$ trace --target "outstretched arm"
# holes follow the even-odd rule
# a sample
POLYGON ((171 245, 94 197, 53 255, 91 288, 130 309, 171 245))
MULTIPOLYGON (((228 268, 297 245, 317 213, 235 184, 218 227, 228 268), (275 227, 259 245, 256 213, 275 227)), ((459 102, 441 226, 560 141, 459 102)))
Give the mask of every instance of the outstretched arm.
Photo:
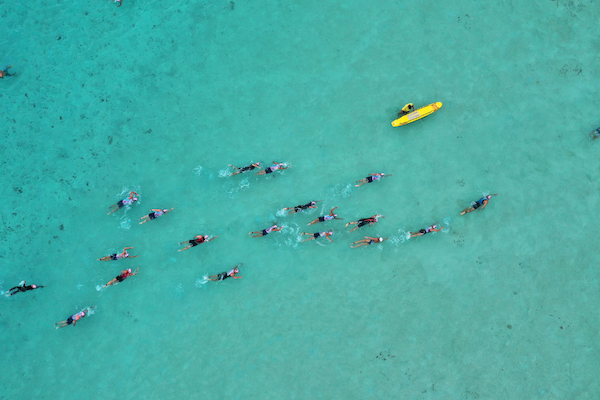
POLYGON ((207 242, 209 242, 217 238, 219 236, 217 235, 207 240, 207 242))

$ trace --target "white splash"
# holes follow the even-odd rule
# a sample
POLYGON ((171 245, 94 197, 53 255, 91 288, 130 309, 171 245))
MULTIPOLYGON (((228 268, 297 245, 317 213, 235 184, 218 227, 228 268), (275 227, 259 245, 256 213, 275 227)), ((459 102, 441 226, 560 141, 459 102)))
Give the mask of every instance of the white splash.
POLYGON ((209 279, 208 275, 204 275, 202 278, 198 278, 195 282, 195 286, 196 288, 200 288, 208 282, 209 282, 208 277, 209 279))
POLYGON ((193 171, 194 171, 195 175, 196 175, 200 176, 203 170, 203 167, 200 165, 199 165, 195 167, 193 171))
MULTIPOLYGON (((119 225, 120 229, 129 230, 131 227, 131 219, 127 218, 124 214, 120 221, 119 225)), ((130 209, 128 205, 126 210, 130 209)))
POLYGON ((220 179, 221 178, 229 177, 231 173, 229 169, 230 168, 225 168, 220 170, 218 175, 220 179))

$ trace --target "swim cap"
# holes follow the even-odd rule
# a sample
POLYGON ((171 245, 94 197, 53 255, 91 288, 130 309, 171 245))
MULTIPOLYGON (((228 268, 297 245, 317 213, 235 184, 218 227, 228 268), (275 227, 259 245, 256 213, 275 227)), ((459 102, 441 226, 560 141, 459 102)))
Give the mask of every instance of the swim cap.
POLYGON ((311 205, 315 205, 317 203, 315 201, 311 201, 311 205))
POLYGON ((32 284, 32 288, 36 288, 38 287, 34 284, 33 286, 32 284))
POLYGON ((382 242, 383 240, 383 238, 381 237, 379 237, 379 242, 382 242))
POLYGON ((333 231, 329 231, 328 233, 329 235, 333 235, 333 231))
POLYGON ((491 195, 489 195, 485 197, 488 199, 491 199, 491 195))
POLYGON ((435 228, 433 229, 437 228, 437 225, 432 225, 432 228, 435 228))
POLYGON ((210 237, 208 235, 204 235, 204 239, 208 239, 210 237))
POLYGON ((77 314, 80 315, 82 317, 86 316, 84 315, 86 314, 82 311, 77 314))
POLYGON ((386 174, 384 173, 379 174, 382 176, 383 176, 386 174))
POLYGON ((166 209, 161 210, 164 212, 165 212, 169 211, 166 209))
POLYGON ((131 269, 128 269, 127 272, 130 273, 131 273, 131 269))
POLYGON ((139 199, 134 197, 133 200, 133 201, 137 201, 139 199))

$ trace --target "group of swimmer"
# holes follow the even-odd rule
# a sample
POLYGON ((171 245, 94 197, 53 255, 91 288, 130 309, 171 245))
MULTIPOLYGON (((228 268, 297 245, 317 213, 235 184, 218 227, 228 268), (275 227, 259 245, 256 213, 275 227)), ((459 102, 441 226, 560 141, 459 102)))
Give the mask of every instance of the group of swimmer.
MULTIPOLYGON (((108 216, 124 207, 132 205, 139 200, 139 194, 131 190, 129 196, 109 207, 108 216)), ((355 226, 348 232, 352 232, 364 226, 371 226, 378 222, 384 215, 377 214, 370 217, 346 223, 344 227, 355 226)), ((55 323, 56 329, 71 325, 75 325, 77 321, 86 316, 95 307, 87 307, 63 321, 55 323)), ((187 250, 200 244, 209 242, 216 239, 218 235, 211 237, 207 235, 198 235, 191 239, 178 244, 188 244, 178 252, 187 250)), ((209 281, 221 281, 229 278, 238 279, 243 278, 237 275, 242 264, 238 264, 229 271, 207 277, 209 281)), ((495 194, 485 196, 474 202, 460 213, 461 216, 478 209, 483 210, 495 194)), ((128 251, 134 247, 124 247, 122 252, 108 255, 98 259, 98 261, 115 261, 127 258, 135 258, 139 255, 130 255, 128 251)), ((364 238, 350 244, 350 248, 356 248, 386 241, 389 238, 364 236, 364 238)), ((139 267, 133 273, 131 268, 125 270, 101 287, 105 288, 123 281, 129 277, 134 276, 138 273, 139 267)), ((151 209, 149 214, 140 218, 140 225, 171 212, 174 208, 169 209, 151 209)), ((12 288, 6 293, 7 298, 18 293, 41 288, 45 286, 33 285, 27 285, 23 280, 19 285, 12 288)), ((310 209, 314 209, 321 200, 315 200, 308 203, 292 207, 283 208, 290 215, 310 209)), ((314 233, 302 232, 301 235, 310 236, 302 241, 304 242, 314 240, 323 237, 332 242, 333 229, 314 233)), ((378 181, 392 174, 380 173, 368 174, 366 178, 356 181, 355 187, 378 181)), ((330 210, 329 214, 320 216, 307 224, 308 225, 335 220, 343 220, 334 211, 339 207, 335 207, 330 210)), ((271 166, 256 173, 256 175, 264 175, 272 173, 277 170, 282 170, 292 167, 284 163, 273 162, 271 166)), ((248 233, 253 237, 261 237, 273 232, 281 231, 284 227, 274 224, 268 228, 248 233)), ((424 235, 428 233, 441 231, 442 227, 435 224, 415 232, 410 232, 410 238, 424 235)), ((229 175, 231 176, 251 171, 260 167, 260 163, 256 162, 241 168, 229 165, 237 170, 229 175)), ((600 137, 600 127, 597 133, 600 137)))

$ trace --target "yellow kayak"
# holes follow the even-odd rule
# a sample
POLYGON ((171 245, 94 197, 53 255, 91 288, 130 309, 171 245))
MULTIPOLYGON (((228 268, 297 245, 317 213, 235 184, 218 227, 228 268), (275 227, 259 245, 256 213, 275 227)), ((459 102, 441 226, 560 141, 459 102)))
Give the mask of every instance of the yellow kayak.
POLYGON ((397 127, 405 125, 418 120, 431 114, 438 110, 442 107, 442 102, 436 102, 423 107, 417 110, 405 115, 400 118, 395 120, 391 123, 393 127, 397 127))

